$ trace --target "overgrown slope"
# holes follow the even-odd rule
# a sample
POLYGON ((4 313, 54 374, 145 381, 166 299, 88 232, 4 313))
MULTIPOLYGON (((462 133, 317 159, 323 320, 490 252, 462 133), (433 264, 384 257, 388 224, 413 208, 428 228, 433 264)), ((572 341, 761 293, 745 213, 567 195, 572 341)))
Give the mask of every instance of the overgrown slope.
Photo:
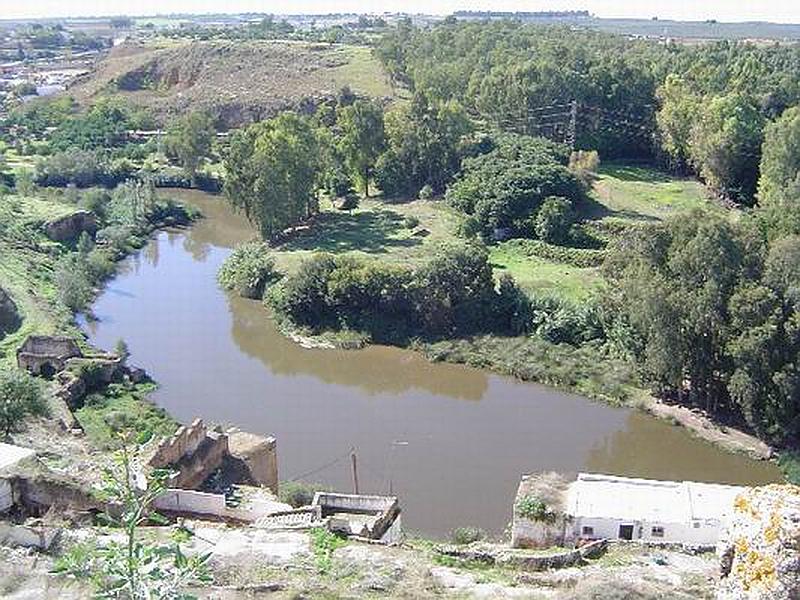
POLYGON ((72 87, 69 92, 82 104, 87 105, 100 96, 116 96, 153 111, 160 122, 189 110, 208 109, 228 127, 265 118, 285 108, 301 107, 334 95, 346 85, 358 94, 379 97, 392 96, 392 89, 382 68, 367 47, 316 44, 284 41, 257 41, 241 43, 210 41, 175 42, 162 41, 143 44, 124 44, 114 49, 92 73, 72 87))

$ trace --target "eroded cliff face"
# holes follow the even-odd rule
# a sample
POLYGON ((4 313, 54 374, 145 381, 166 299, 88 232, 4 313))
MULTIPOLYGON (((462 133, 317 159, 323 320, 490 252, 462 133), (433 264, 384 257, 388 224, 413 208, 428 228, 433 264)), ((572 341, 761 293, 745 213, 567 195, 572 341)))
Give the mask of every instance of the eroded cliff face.
POLYGON ((717 600, 797 600, 800 596, 800 487, 789 485, 772 485, 750 489, 736 497, 734 512, 718 544, 718 555, 720 559, 720 579, 717 590, 717 600))

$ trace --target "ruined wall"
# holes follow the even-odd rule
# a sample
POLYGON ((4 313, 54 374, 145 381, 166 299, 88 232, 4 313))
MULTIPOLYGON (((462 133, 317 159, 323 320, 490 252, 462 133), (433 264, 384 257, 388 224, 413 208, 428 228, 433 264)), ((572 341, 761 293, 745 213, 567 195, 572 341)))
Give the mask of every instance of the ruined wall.
POLYGON ((44 225, 45 234, 51 239, 59 242, 74 241, 84 232, 94 235, 98 228, 94 214, 89 211, 84 210, 80 210, 49 222, 44 225))
POLYGON ((182 425, 172 436, 161 441, 149 462, 150 466, 157 468, 162 468, 176 463, 185 456, 193 454, 200 445, 206 438, 208 433, 204 422, 198 417, 188 426, 182 425))
POLYGON ((256 485, 269 488, 273 493, 278 494, 278 471, 276 445, 276 440, 271 437, 265 437, 241 431, 228 432, 230 461, 240 463, 236 466, 241 470, 245 479, 256 485))
POLYGON ((224 495, 181 489, 169 489, 153 503, 158 510, 187 514, 213 516, 225 519, 232 519, 252 523, 267 516, 277 513, 284 513, 291 510, 291 506, 278 502, 273 496, 259 494, 257 489, 243 487, 244 495, 240 503, 234 506, 227 503, 224 495))
POLYGON ((27 370, 35 375, 52 375, 63 370, 69 359, 83 356, 74 339, 61 336, 29 336, 17 352, 17 361, 19 368, 27 370))

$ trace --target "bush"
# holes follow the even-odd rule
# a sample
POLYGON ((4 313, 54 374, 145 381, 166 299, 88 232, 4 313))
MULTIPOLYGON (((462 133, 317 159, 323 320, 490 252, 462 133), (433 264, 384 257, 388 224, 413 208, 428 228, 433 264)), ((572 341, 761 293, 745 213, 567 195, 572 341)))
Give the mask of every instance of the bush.
POLYGON ((421 189, 419 192, 418 197, 421 200, 430 200, 434 198, 434 190, 430 185, 426 184, 421 189))
POLYGON ((219 271, 217 276, 220 286, 224 289, 233 291, 246 298, 262 298, 265 286, 268 282, 277 278, 277 273, 274 268, 274 260, 270 254, 269 246, 263 242, 249 242, 238 246, 224 262, 219 271))
POLYGON ((475 527, 462 527, 452 530, 451 537, 453 543, 460 545, 470 544, 481 540, 485 538, 485 533, 482 529, 475 527))
POLYGON ((600 164, 598 152, 594 150, 590 151, 579 150, 571 153, 569 164, 569 169, 589 188, 593 181, 600 164))
POLYGON ((24 419, 29 416, 44 415, 48 414, 48 407, 44 395, 43 387, 40 382, 31 376, 24 370, 0 368, 0 427, 4 432, 6 436, 19 427, 24 419))
POLYGON ((408 229, 415 229, 420 223, 419 219, 413 215, 409 215, 404 218, 403 223, 404 227, 408 229))
POLYGON ((567 198, 551 196, 545 199, 534 217, 534 232, 539 239, 554 244, 562 243, 566 241, 575 218, 571 201, 567 198))
POLYGON ((281 482, 279 489, 279 500, 295 508, 298 508, 310 505, 316 492, 325 491, 327 488, 318 484, 314 484, 296 481, 290 482, 281 482))
POLYGON ((557 517, 556 513, 552 511, 544 501, 536 496, 532 495, 527 495, 516 502, 515 506, 516 510, 519 515, 527 519, 538 522, 547 523, 551 523, 555 521, 557 517))

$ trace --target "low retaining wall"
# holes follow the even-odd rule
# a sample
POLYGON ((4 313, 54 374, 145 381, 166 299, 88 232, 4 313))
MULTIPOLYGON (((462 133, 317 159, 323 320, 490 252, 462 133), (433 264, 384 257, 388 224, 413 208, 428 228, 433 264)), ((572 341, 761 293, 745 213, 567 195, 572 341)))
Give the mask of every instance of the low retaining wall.
POLYGON ((154 507, 159 510, 171 512, 212 516, 224 519, 230 519, 252 523, 262 518, 276 513, 285 512, 289 506, 266 497, 255 495, 243 498, 240 504, 236 506, 229 506, 224 495, 190 490, 171 488, 154 501, 154 507))
POLYGON ((585 559, 598 557, 606 551, 609 543, 605 540, 597 540, 579 548, 552 554, 540 554, 527 551, 493 547, 484 545, 479 545, 471 547, 447 546, 438 548, 437 552, 446 556, 466 560, 508 566, 513 566, 526 571, 540 571, 565 568, 582 564, 585 559))

